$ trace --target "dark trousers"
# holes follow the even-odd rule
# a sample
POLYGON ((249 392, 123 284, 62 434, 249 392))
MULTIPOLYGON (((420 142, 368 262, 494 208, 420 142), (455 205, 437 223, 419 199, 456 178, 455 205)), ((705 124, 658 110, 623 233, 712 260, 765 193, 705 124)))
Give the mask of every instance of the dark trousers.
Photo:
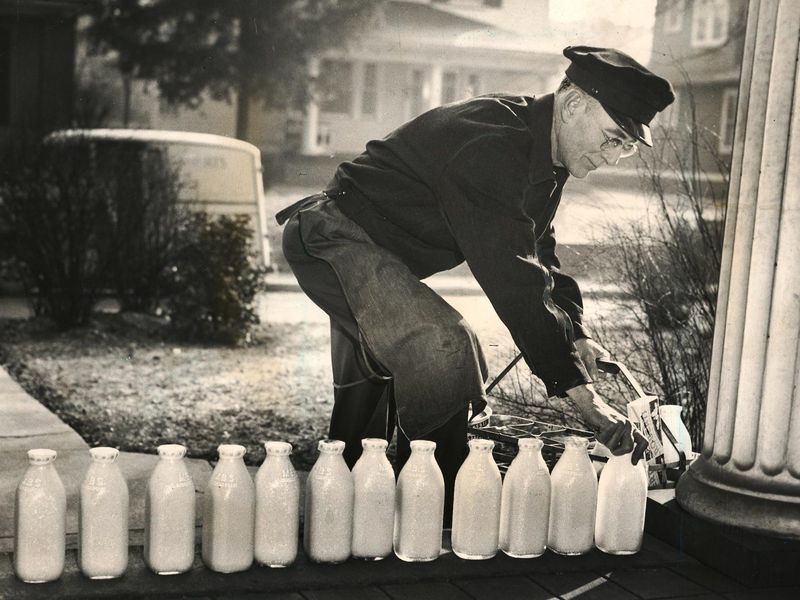
MULTIPOLYGON (((336 272, 328 262, 311 255, 308 251, 299 226, 299 219, 296 215, 287 222, 283 237, 283 252, 304 292, 329 315, 331 324, 331 353, 334 387, 334 405, 331 416, 329 436, 346 442, 345 459, 351 469, 361 454, 361 439, 368 437, 392 439, 397 419, 395 392, 392 376, 374 357, 365 343, 336 272)), ((467 422, 469 405, 465 399, 462 409, 443 424, 418 438, 434 441, 437 445, 435 456, 445 479, 445 524, 449 526, 452 510, 453 489, 456 475, 466 455, 467 422)), ((410 455, 410 440, 399 426, 395 469, 398 473, 410 455)))

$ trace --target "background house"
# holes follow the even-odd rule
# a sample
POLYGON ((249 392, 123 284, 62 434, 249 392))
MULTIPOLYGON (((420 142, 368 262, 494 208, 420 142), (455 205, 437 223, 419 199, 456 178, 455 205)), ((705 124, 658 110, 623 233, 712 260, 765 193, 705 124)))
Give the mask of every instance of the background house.
POLYGON ((0 0, 0 147, 5 147, 13 141, 19 141, 26 135, 37 136, 52 129, 69 125, 73 106, 73 78, 75 54, 75 22, 77 13, 87 5, 86 0, 28 0, 24 2, 9 0, 0 0))
POLYGON ((715 170, 715 155, 730 166, 747 8, 747 0, 658 0, 650 66, 669 79, 676 89, 677 101, 660 117, 661 123, 678 132, 692 121, 691 110, 695 112, 694 120, 708 141, 708 148, 699 150, 701 165, 711 171, 715 170))
MULTIPOLYGON (((351 155, 361 150, 365 143, 429 108, 488 91, 539 92, 551 89, 563 70, 560 48, 549 36, 548 0, 389 0, 375 16, 370 26, 311 61, 310 69, 317 82, 315 101, 288 111, 271 111, 257 101, 250 108, 250 127, 246 138, 267 153, 307 156, 351 155), (535 36, 493 25, 491 21, 509 24, 508 8, 526 16, 525 23, 537 23, 542 34, 535 36)), ((124 81, 114 67, 113 57, 90 57, 85 39, 78 50, 78 78, 81 90, 108 105, 105 123, 112 126, 160 128, 235 135, 235 98, 229 103, 205 99, 198 108, 176 107, 160 100, 156 85, 146 81, 124 81)), ((87 25, 88 20, 79 27, 79 38, 87 25)))

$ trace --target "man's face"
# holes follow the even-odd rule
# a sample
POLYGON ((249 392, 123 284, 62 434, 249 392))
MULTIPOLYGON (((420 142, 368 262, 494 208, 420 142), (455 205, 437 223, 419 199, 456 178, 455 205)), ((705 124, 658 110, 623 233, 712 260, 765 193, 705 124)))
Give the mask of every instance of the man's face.
POLYGON ((615 165, 622 159, 635 153, 636 142, 620 129, 597 101, 574 92, 574 96, 568 97, 560 112, 561 123, 556 136, 556 162, 564 166, 574 178, 582 178, 592 171, 604 165, 615 165))

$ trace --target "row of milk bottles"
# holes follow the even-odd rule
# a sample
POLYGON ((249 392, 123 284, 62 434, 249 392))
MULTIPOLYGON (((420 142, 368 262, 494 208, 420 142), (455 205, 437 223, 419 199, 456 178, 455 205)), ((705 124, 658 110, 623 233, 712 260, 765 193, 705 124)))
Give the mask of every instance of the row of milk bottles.
POLYGON ((640 549, 643 537, 648 480, 644 460, 633 466, 630 454, 611 457, 601 473, 599 483, 587 451, 588 439, 570 436, 565 442, 564 452, 550 473, 541 453, 542 441, 537 438, 519 439, 519 452, 509 467, 503 482, 492 456, 494 442, 476 438, 469 442, 470 453, 458 473, 455 484, 452 538, 452 549, 457 556, 468 559, 487 559, 494 556, 498 548, 508 555, 517 558, 530 558, 542 555, 547 547, 558 554, 575 555, 586 553, 595 547, 610 554, 634 554, 640 549))
MULTIPOLYGON (((596 546, 607 553, 626 554, 638 552, 642 540, 648 476, 642 462, 633 467, 629 455, 611 457, 598 482, 587 452, 587 439, 567 438, 565 451, 550 474, 541 455, 542 441, 533 437, 519 440, 519 451, 503 481, 492 457, 493 441, 470 439, 468 456, 456 476, 451 545, 457 557, 482 560, 494 556, 499 548, 512 557, 538 557, 547 548, 562 554, 581 554, 596 546)), ((420 440, 411 441, 411 454, 397 480, 386 456, 387 440, 363 439, 363 453, 351 472, 343 459, 344 441, 320 440, 318 458, 307 479, 305 502, 304 550, 312 562, 339 563, 351 557, 378 561, 393 552, 404 561, 431 561, 440 554, 445 489, 442 474, 434 458, 435 442, 420 440)), ((253 561, 272 567, 286 567, 294 562, 298 550, 300 482, 289 458, 291 445, 284 442, 266 442, 266 458, 253 481, 243 462, 245 447, 223 443, 206 491, 202 528, 202 559, 211 570, 228 573, 249 569, 253 561)), ((66 500, 63 486, 54 467, 55 450, 29 450, 30 466, 17 490, 14 570, 23 581, 40 582, 57 579, 63 570, 66 500)), ((123 575, 128 561, 128 489, 116 463, 117 451, 111 447, 90 449, 92 460, 80 492, 79 564, 89 578, 111 578, 123 575)), ((149 480, 146 496, 144 554, 147 565, 160 575, 189 571, 194 561, 195 504, 194 484, 184 462, 185 448, 179 444, 158 447, 160 459, 149 480)))
MULTIPOLYGON (((205 564, 216 571, 231 572, 249 568, 253 560, 276 567, 291 564, 296 554, 299 517, 299 480, 289 459, 292 445, 282 442, 266 442, 267 457, 257 473, 255 485, 243 462, 245 447, 237 445, 221 445, 217 464, 207 486, 203 518, 202 553, 205 564)), ((47 449, 28 450, 29 466, 16 491, 15 514, 14 569, 20 579, 34 584, 60 578, 65 562, 66 498, 64 487, 54 465, 56 451, 47 449)), ((116 461, 118 450, 101 447, 89 450, 92 460, 80 489, 78 555, 80 570, 91 579, 107 579, 119 577, 126 571, 128 560, 128 487, 116 461)), ((176 444, 158 446, 159 460, 149 479, 145 499, 144 560, 153 571, 165 575, 186 572, 193 566, 195 552, 195 485, 183 459, 187 448, 176 444)))

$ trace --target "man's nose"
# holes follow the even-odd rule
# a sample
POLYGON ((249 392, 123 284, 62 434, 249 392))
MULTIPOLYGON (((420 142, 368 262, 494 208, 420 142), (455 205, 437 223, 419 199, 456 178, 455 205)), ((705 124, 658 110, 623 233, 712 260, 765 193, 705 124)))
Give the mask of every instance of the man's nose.
POLYGON ((606 163, 611 166, 615 166, 620 162, 622 151, 622 147, 618 148, 612 148, 606 149, 601 151, 601 155, 606 163))

